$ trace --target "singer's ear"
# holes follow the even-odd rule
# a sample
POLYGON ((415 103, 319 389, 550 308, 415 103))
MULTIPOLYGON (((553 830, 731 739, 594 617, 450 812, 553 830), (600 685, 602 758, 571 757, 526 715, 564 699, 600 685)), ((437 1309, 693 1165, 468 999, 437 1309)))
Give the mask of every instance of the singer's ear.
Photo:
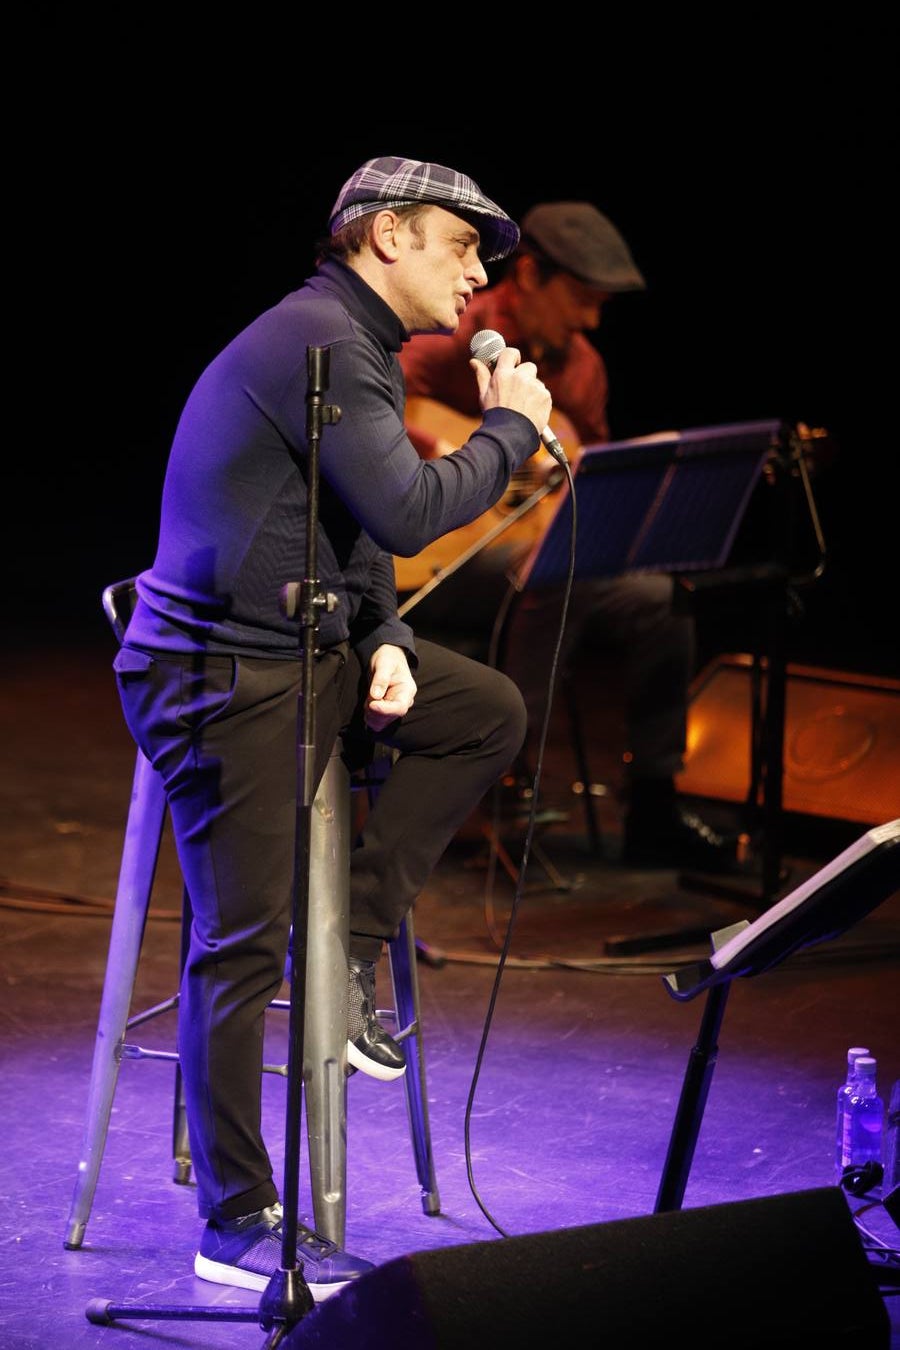
POLYGON ((373 251, 377 256, 387 260, 395 260, 399 254, 399 245, 398 236, 401 223, 400 217, 393 211, 385 209, 373 213, 369 231, 369 238, 373 251))

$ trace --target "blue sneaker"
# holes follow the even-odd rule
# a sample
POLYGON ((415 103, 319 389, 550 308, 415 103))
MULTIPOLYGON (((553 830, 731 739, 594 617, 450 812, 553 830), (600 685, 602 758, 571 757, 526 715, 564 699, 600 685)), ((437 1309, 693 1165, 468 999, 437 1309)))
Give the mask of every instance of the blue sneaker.
MULTIPOLYGON (((265 1291, 273 1275, 282 1268, 282 1205, 277 1203, 258 1212, 229 1221, 208 1221, 194 1263, 194 1275, 210 1282, 261 1292, 265 1291)), ((327 1239, 298 1222, 297 1256, 304 1279, 315 1301, 321 1301, 342 1288, 352 1280, 374 1269, 374 1264, 344 1252, 327 1239)))

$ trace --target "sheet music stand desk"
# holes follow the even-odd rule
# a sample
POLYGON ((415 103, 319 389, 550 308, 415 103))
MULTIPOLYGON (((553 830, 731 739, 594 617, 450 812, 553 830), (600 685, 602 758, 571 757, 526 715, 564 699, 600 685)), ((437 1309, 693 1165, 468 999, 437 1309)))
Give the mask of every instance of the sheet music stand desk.
POLYGON ((796 951, 839 936, 900 888, 900 817, 866 832, 832 861, 750 924, 746 920, 711 934, 712 957, 663 977, 669 993, 676 1000, 687 1001, 706 991, 707 997, 698 1037, 690 1055, 655 1206, 655 1213, 681 1208, 718 1051, 717 1042, 731 981, 736 977, 757 975, 775 966, 796 951))

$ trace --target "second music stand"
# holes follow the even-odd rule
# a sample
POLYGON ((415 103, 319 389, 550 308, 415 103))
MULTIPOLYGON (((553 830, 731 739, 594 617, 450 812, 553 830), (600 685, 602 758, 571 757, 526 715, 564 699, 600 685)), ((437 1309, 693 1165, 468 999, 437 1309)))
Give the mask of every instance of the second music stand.
POLYGON ((796 951, 839 936, 900 888, 900 818, 870 830, 751 924, 745 921, 711 934, 712 957, 664 976, 668 992, 677 1001, 687 1001, 704 992, 708 995, 700 1030, 689 1060, 656 1201, 655 1213, 681 1208, 718 1051, 717 1040, 732 979, 755 975, 771 969, 796 951))

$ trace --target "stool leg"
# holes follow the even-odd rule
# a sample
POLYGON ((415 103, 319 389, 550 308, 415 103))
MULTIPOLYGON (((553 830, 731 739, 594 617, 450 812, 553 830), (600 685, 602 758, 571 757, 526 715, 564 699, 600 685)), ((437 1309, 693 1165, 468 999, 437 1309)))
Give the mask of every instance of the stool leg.
POLYGON ((405 1080, 411 1141, 415 1158, 417 1174, 422 1191, 422 1209, 427 1216, 440 1214, 440 1200, 435 1173, 430 1133, 424 1053, 421 1031, 420 1008, 415 939, 412 909, 401 924, 398 936, 388 946, 397 1023, 401 1031, 407 1062, 405 1080))
POLYGON ((109 950, 94 1051, 82 1152, 63 1245, 70 1250, 80 1248, 91 1211, 108 1130, 124 1038, 163 831, 166 806, 162 780, 139 751, 137 758, 110 936, 109 950))
MULTIPOLYGON (((172 1140, 173 1162, 173 1179, 176 1184, 187 1185, 191 1181, 192 1161, 187 1122, 186 1104, 180 1060, 176 1061, 172 1140)), ((183 972, 188 954, 192 921, 192 909, 186 886, 183 890, 179 978, 183 972)))
POLYGON ((343 1247, 346 1221, 346 1051, 349 992, 348 985, 350 805, 350 778, 337 744, 319 787, 311 814, 306 1006, 304 1024, 304 1069, 307 1129, 313 1209, 316 1230, 343 1247))

